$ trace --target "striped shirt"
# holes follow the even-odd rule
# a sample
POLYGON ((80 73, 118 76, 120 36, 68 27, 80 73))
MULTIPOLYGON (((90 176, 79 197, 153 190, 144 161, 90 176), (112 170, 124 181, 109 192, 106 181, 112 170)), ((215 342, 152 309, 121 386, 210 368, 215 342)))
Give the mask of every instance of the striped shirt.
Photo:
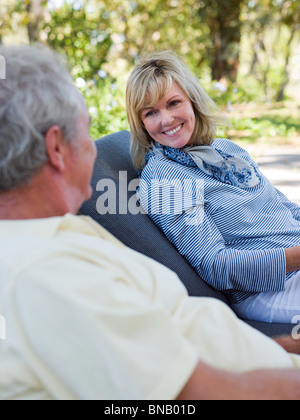
POLYGON ((217 139, 212 146, 228 154, 244 159, 253 166, 260 179, 259 185, 245 189, 224 183, 212 177, 197 167, 187 166, 165 155, 151 151, 147 158, 147 163, 140 177, 141 181, 137 196, 142 206, 151 218, 195 269, 201 278, 214 288, 227 294, 232 303, 240 303, 250 296, 264 292, 279 292, 285 290, 285 283, 294 273, 286 274, 286 264, 285 249, 300 245, 300 207, 290 201, 270 183, 247 152, 233 142, 223 139, 217 139))

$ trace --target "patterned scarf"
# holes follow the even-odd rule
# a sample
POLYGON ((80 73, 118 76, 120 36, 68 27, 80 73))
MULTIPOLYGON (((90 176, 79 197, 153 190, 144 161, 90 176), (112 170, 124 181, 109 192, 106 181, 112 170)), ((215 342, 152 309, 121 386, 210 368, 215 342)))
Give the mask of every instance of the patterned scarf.
POLYGON ((242 189, 254 188, 260 184, 261 179, 255 167, 242 158, 232 156, 212 146, 200 146, 202 145, 189 146, 182 149, 177 149, 166 146, 161 146, 160 144, 156 143, 154 148, 150 154, 162 154, 168 158, 185 166, 192 167, 198 167, 205 173, 215 179, 223 183, 238 187, 242 189))

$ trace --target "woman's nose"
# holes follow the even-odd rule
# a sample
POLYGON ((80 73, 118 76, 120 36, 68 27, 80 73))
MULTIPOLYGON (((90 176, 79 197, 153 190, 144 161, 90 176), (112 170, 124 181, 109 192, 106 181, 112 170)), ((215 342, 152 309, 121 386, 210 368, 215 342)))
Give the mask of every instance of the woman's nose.
POLYGON ((174 122, 174 118, 169 111, 161 111, 161 124, 163 127, 167 127, 172 125, 174 122))

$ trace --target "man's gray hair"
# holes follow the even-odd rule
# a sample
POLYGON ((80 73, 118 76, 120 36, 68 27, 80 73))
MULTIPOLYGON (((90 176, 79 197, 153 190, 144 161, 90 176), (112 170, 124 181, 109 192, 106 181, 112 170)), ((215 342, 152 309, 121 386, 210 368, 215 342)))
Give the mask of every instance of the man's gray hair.
POLYGON ((28 184, 39 169, 45 165, 48 160, 45 142, 45 135, 51 126, 57 125, 61 128, 66 142, 71 142, 75 136, 77 123, 82 107, 79 94, 73 83, 65 61, 60 55, 43 46, 13 46, 9 47, 0 47, 0 55, 4 57, 6 62, 6 80, 0 80, 0 193, 28 184))

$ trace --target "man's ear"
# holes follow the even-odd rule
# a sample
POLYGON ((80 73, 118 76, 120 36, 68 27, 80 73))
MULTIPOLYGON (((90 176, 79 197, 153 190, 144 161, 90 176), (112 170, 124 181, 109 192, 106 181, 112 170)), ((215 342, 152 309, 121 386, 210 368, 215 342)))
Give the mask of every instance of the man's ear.
POLYGON ((60 172, 64 172, 65 168, 65 155, 67 146, 64 140, 64 137, 61 128, 57 126, 50 127, 45 136, 45 141, 48 157, 48 163, 60 172))

